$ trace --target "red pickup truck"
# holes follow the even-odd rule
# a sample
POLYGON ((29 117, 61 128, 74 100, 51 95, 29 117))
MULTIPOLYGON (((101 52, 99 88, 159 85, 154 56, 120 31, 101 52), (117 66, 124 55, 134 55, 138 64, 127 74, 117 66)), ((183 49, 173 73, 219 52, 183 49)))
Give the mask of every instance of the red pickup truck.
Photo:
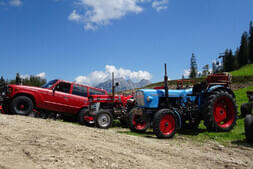
POLYGON ((39 110, 43 110, 60 113, 64 116, 77 116, 82 109, 88 108, 89 104, 88 97, 92 95, 107 95, 107 92, 104 90, 88 86, 66 81, 60 80, 53 80, 40 87, 36 87, 20 85, 10 85, 6 86, 4 90, 0 93, 0 106, 2 103, 2 109, 4 113, 10 114, 14 114, 27 115, 31 113, 33 109, 39 110))

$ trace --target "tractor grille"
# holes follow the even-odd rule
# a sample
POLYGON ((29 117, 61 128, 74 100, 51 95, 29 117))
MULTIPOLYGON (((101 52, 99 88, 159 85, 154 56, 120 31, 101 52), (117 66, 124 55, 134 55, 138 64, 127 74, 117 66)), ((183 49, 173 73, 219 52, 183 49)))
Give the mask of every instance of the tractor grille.
POLYGON ((138 106, 144 106, 144 95, 143 91, 137 91, 136 94, 135 98, 136 96, 136 102, 138 106))

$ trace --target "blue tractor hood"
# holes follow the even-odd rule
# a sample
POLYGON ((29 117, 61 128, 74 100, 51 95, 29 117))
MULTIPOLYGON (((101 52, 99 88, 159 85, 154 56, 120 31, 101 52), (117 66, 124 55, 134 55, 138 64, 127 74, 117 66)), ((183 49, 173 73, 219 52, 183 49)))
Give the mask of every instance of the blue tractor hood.
MULTIPOLYGON (((139 89, 136 91, 137 97, 137 103, 139 107, 146 108, 158 108, 159 106, 159 98, 161 97, 165 97, 165 90, 163 89, 139 89)), ((180 101, 184 103, 188 100, 186 99, 194 100, 195 98, 194 96, 190 96, 192 93, 192 88, 187 88, 189 89, 170 90, 168 90, 168 97, 171 98, 178 98, 182 100, 180 101)))

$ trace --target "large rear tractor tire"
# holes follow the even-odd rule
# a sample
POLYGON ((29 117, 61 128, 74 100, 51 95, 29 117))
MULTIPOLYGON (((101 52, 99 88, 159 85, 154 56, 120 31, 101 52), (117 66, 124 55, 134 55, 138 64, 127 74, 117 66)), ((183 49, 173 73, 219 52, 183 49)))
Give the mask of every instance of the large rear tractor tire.
POLYGON ((231 130, 235 126, 237 118, 237 113, 235 101, 234 97, 226 91, 222 90, 217 90, 207 96, 204 107, 203 115, 204 119, 204 123, 207 128, 208 131, 213 131, 226 132, 231 130))
POLYGON ((112 127, 113 119, 113 117, 111 113, 107 111, 103 110, 100 110, 95 117, 95 123, 96 127, 103 129, 107 129, 111 127, 112 127))
POLYGON ((150 120, 148 118, 143 115, 138 115, 134 113, 136 110, 136 108, 134 108, 130 110, 128 117, 128 125, 131 131, 133 132, 140 133, 144 133, 150 126, 150 120))
POLYGON ((11 103, 10 109, 13 114, 24 115, 29 115, 32 111, 34 106, 33 102, 29 97, 25 96, 19 96, 15 98, 14 98, 11 103))
POLYGON ((252 143, 253 143, 253 116, 252 114, 248 114, 247 116, 246 114, 245 123, 245 134, 247 142, 252 143))
POLYGON ((167 109, 162 109, 157 112, 156 113, 153 120, 153 130, 155 134, 158 138, 171 138, 175 135, 176 131, 176 125, 177 121, 175 115, 171 110, 167 109))
POLYGON ((79 124, 84 125, 91 127, 94 127, 95 125, 95 124, 94 120, 90 120, 89 115, 89 109, 83 109, 79 112, 78 119, 79 124))

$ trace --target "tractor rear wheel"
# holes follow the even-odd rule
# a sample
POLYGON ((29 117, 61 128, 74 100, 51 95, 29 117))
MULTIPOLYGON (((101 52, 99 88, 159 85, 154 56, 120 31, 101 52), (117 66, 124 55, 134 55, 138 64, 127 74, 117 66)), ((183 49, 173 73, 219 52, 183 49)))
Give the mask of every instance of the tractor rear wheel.
POLYGON ((95 124, 94 120, 90 121, 89 118, 90 117, 89 114, 89 109, 85 109, 87 108, 83 109, 79 112, 78 116, 78 120, 79 124, 84 125, 91 127, 94 127, 95 125, 95 124))
POLYGON ((222 90, 217 90, 207 96, 204 107, 203 115, 204 119, 204 123, 207 128, 208 131, 222 131, 220 132, 230 131, 235 126, 237 118, 237 113, 235 101, 234 97, 226 91, 222 90))
POLYGON ((27 115, 31 113, 33 109, 34 105, 33 106, 33 102, 29 97, 25 96, 19 96, 15 98, 14 98, 12 102, 11 101, 11 105, 10 109, 12 113, 20 115, 27 115))
POLYGON ((171 138, 175 135, 176 131, 176 118, 174 114, 171 110, 167 109, 162 109, 155 113, 153 123, 153 130, 155 134, 158 138, 171 138))
POLYGON ((128 125, 131 131, 139 133, 143 133, 149 128, 150 124, 150 120, 149 120, 143 115, 138 115, 134 113, 136 110, 136 108, 134 108, 130 110, 128 118, 128 125))
POLYGON ((95 123, 96 127, 100 128, 105 129, 112 127, 113 120, 113 116, 112 115, 109 111, 101 110, 100 110, 95 117, 95 123))
POLYGON ((252 143, 253 141, 253 116, 252 114, 248 114, 247 116, 246 114, 245 123, 245 134, 247 142, 248 142, 252 143))

